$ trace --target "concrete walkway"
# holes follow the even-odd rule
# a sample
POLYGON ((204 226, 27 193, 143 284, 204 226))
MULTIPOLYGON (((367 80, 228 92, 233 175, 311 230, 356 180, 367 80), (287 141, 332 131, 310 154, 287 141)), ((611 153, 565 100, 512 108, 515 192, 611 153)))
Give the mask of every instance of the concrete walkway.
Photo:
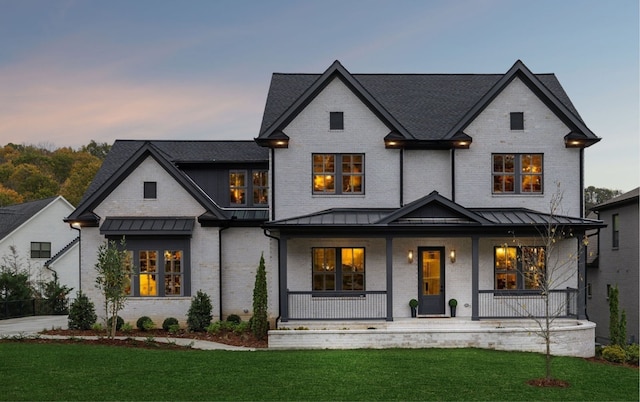
MULTIPOLYGON (((36 337, 52 339, 64 339, 69 337, 57 335, 44 335, 38 333, 48 329, 66 329, 68 324, 68 316, 31 316, 5 320, 0 320, 0 338, 21 337, 36 337)), ((214 342, 184 338, 154 337, 154 341, 159 342, 173 343, 184 346, 189 346, 194 349, 209 350, 250 351, 257 349, 223 344, 214 342)), ((94 336, 87 336, 82 339, 97 339, 100 337, 94 336)), ((132 339, 144 341, 148 339, 144 337, 136 337, 132 339)), ((118 339, 126 339, 129 337, 115 337, 118 339)))

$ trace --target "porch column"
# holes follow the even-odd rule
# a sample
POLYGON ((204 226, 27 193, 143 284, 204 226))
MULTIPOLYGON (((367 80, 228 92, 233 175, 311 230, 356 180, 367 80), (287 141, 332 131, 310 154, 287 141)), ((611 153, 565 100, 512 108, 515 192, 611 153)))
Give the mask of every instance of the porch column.
POLYGON ((287 278, 287 248, 288 236, 281 236, 278 243, 279 247, 278 253, 279 267, 279 294, 280 316, 280 322, 287 322, 289 314, 287 278))
POLYGON ((578 290, 577 301, 577 314, 579 320, 587 320, 586 311, 586 285, 585 281, 586 275, 586 259, 587 247, 583 245, 582 240, 585 235, 584 231, 576 236, 578 255, 578 275, 577 286, 578 290))
POLYGON ((479 320, 479 236, 475 235, 472 238, 472 303, 472 320, 475 321, 479 320))
POLYGON ((387 307, 387 312, 386 321, 393 321, 393 261, 392 237, 387 236, 386 239, 386 285, 387 307))

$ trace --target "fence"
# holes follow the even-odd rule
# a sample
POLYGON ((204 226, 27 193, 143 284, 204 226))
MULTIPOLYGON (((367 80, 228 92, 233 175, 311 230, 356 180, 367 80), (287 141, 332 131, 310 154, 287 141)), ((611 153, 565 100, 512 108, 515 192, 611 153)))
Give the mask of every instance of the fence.
POLYGON ((64 315, 68 314, 68 300, 66 299, 56 300, 54 304, 51 300, 44 299, 29 299, 23 300, 0 301, 0 319, 5 319, 39 315, 64 315))
POLYGON ((340 320, 344 319, 355 320, 380 319, 386 318, 387 300, 387 296, 386 291, 373 291, 359 292, 353 295, 347 295, 344 293, 326 293, 295 291, 288 291, 288 301, 289 309, 287 318, 294 320, 340 320))
MULTIPOLYGON (((520 318, 525 317, 538 318, 547 316, 545 297, 540 291, 534 290, 479 290, 479 318, 520 318)), ((565 318, 577 318, 578 314, 577 309, 577 304, 578 290, 571 288, 551 290, 548 295, 549 311, 548 315, 552 317, 565 318)))

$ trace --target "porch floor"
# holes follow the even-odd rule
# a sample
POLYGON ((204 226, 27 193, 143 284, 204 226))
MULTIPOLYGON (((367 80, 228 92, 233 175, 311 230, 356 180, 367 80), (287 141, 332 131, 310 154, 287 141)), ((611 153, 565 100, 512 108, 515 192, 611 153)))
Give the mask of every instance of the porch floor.
MULTIPOLYGON (((368 348, 372 349, 391 348, 453 348, 472 347, 499 350, 545 352, 545 345, 536 322, 530 319, 509 319, 472 321, 470 317, 442 317, 397 318, 392 321, 377 320, 365 321, 300 321, 278 322, 277 329, 269 331, 269 349, 351 349, 368 348)), ((552 327, 552 337, 551 352, 555 355, 590 357, 595 356, 595 324, 589 321, 572 319, 557 319, 552 327)))

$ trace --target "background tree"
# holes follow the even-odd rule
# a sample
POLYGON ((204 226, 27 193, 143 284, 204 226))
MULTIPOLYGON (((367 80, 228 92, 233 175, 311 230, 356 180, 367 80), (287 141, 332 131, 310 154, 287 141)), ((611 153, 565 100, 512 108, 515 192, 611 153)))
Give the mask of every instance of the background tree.
POLYGON ((624 309, 620 314, 619 309, 619 289, 616 285, 609 288, 608 300, 610 316, 609 325, 610 345, 618 345, 625 349, 626 346, 626 313, 624 309))
POLYGON ((120 243, 119 249, 115 241, 111 240, 100 245, 98 249, 98 260, 95 266, 97 271, 96 286, 102 293, 104 297, 105 317, 110 338, 115 337, 116 325, 109 325, 109 323, 116 324, 118 313, 123 309, 128 296, 127 291, 130 281, 131 269, 126 266, 128 262, 125 239, 123 238, 120 243))
POLYGON ((263 253, 260 259, 259 266, 256 273, 253 297, 253 316, 251 322, 251 328, 254 335, 259 339, 263 339, 267 334, 269 327, 267 314, 268 304, 268 300, 266 274, 265 263, 263 253))
POLYGON ((93 139, 87 146, 83 146, 79 151, 68 147, 54 149, 52 144, 30 145, 21 145, 10 143, 0 149, 0 189, 7 189, 0 192, 0 206, 6 206, 48 197, 60 194, 74 205, 78 205, 79 201, 104 160, 111 147, 105 143, 96 143, 93 139))
POLYGON ((604 188, 597 188, 593 186, 589 186, 584 189, 585 208, 587 212, 594 206, 609 200, 610 199, 622 194, 622 190, 616 190, 604 188))

